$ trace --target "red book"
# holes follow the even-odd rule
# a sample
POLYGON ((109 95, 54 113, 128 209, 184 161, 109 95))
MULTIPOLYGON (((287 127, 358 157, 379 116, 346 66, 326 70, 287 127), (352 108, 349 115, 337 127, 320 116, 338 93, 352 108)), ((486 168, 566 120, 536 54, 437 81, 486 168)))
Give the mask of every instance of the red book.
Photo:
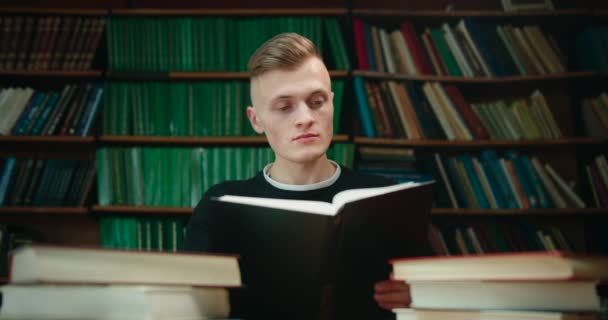
POLYGON ((369 70, 368 60, 366 46, 364 38, 363 21, 357 18, 355 18, 353 22, 354 35, 355 45, 359 67, 360 70, 369 70))
POLYGON ((466 102, 464 98, 456 86, 452 85, 445 85, 444 88, 445 92, 454 103, 454 104, 462 116, 467 125, 470 129, 476 139, 489 139, 490 136, 488 131, 472 109, 470 105, 466 102))
POLYGON ((420 74, 428 75, 432 74, 430 65, 426 58, 424 51, 420 42, 416 35, 415 29, 410 21, 404 21, 401 27, 401 31, 407 44, 408 48, 410 48, 412 57, 416 66, 420 74))
POLYGON ((437 256, 393 259, 389 261, 393 267, 393 278, 398 279, 412 281, 458 280, 465 281, 472 280, 515 281, 524 281, 539 280, 543 281, 584 280, 597 280, 608 279, 608 256, 569 253, 560 251, 534 251, 532 252, 506 253, 443 257, 437 256))

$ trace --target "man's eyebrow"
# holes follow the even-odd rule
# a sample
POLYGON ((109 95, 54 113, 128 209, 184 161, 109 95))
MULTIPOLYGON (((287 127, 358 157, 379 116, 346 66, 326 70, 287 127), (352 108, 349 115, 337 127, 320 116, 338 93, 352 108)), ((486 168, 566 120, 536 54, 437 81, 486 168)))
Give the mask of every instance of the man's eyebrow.
MULTIPOLYGON (((270 103, 280 100, 293 98, 295 96, 291 94, 283 94, 285 95, 281 95, 274 97, 270 100, 272 102, 270 103)), ((323 94, 327 94, 327 91, 323 89, 317 89, 310 93, 309 95, 323 94)))

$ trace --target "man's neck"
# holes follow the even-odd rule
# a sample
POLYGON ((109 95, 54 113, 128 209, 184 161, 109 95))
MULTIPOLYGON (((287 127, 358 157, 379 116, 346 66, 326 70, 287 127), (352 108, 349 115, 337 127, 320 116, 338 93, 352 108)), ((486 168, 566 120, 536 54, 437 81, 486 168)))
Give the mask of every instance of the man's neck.
POLYGON ((296 163, 287 161, 284 159, 277 158, 270 168, 268 173, 272 179, 283 184, 300 185, 312 184, 327 180, 335 173, 336 168, 325 156, 312 162, 302 163, 296 163))

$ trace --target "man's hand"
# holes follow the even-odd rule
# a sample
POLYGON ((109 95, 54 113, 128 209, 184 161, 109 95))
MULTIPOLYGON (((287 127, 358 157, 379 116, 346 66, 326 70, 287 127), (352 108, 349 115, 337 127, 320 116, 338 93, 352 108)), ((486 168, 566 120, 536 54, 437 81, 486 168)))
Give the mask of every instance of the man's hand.
POLYGON ((389 310, 396 308, 404 308, 409 307, 411 301, 409 284, 408 286, 404 281, 398 280, 387 280, 376 283, 374 287, 375 292, 374 297, 380 307, 389 310))

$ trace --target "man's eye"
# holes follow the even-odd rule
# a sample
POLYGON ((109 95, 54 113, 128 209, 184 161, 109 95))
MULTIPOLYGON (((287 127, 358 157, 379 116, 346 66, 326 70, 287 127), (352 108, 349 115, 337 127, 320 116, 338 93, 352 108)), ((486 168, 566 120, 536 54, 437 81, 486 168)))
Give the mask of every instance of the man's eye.
POLYGON ((317 107, 319 107, 323 105, 324 101, 323 99, 315 99, 311 101, 311 105, 317 107))
POLYGON ((289 105, 284 105, 278 108, 280 109, 278 110, 283 111, 287 111, 292 107, 289 105))

